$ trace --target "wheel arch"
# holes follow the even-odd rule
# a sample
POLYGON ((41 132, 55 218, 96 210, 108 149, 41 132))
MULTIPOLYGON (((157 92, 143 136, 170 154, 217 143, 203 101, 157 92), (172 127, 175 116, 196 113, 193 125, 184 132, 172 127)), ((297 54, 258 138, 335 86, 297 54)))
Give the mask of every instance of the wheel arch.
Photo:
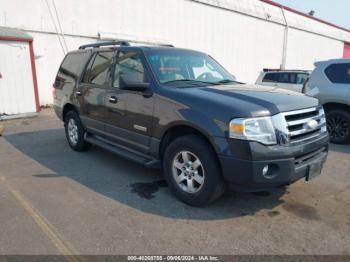
POLYGON ((74 111, 78 113, 78 111, 76 107, 71 103, 66 103, 63 108, 62 111, 62 117, 63 121, 65 120, 65 116, 66 116, 68 112, 73 111, 74 111))
POLYGON ((163 133, 161 137, 159 149, 159 155, 161 159, 166 148, 171 142, 180 137, 188 135, 196 135, 200 137, 206 141, 215 154, 216 156, 217 150, 217 149, 214 142, 212 141, 211 137, 206 131, 199 127, 189 123, 185 123, 181 122, 180 123, 174 124, 173 125, 168 127, 163 133))
POLYGON ((332 102, 328 102, 323 105, 323 106, 326 112, 332 110, 338 109, 342 109, 348 111, 350 114, 350 105, 349 105, 342 103, 332 102))

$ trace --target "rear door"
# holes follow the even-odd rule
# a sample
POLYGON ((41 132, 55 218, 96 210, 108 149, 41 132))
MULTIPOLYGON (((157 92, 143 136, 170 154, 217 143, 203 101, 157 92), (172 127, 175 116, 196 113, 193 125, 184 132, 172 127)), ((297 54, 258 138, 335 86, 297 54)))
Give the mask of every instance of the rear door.
POLYGON ((110 139, 117 143, 139 151, 145 153, 149 152, 153 121, 154 97, 150 95, 150 91, 146 92, 125 90, 120 89, 120 76, 127 76, 128 79, 133 79, 134 82, 151 82, 150 75, 147 68, 143 54, 138 51, 129 51, 121 49, 117 57, 115 65, 112 70, 109 88, 105 98, 106 116, 106 132, 110 139))
POLYGON ((110 68, 113 62, 114 52, 112 51, 101 51, 95 53, 91 58, 87 66, 82 80, 77 89, 75 94, 79 103, 81 120, 88 130, 93 133, 103 133, 106 115, 105 112, 105 98, 108 87, 107 81, 110 72, 110 68))

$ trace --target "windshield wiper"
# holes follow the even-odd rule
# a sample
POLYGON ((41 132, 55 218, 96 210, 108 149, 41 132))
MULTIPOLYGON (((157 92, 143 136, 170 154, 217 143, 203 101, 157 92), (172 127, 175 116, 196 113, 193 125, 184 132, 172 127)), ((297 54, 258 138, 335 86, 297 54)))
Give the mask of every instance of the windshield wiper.
POLYGON ((218 83, 209 82, 196 80, 190 79, 180 79, 176 80, 173 80, 162 83, 164 84, 168 84, 180 82, 187 82, 200 83, 213 85, 217 85, 218 83))
POLYGON ((220 84, 233 83, 238 83, 238 84, 242 83, 234 80, 227 79, 223 79, 225 80, 222 80, 218 82, 216 82, 216 84, 220 84))

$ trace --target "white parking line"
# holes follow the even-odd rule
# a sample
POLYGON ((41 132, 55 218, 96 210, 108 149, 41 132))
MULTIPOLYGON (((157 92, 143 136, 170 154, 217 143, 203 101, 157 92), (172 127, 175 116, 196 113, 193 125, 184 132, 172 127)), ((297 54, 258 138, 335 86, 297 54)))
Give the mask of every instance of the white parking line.
POLYGON ((67 256, 66 259, 72 262, 79 262, 80 258, 73 256, 79 253, 74 249, 72 245, 63 239, 59 232, 55 228, 39 211, 35 209, 27 199, 17 190, 8 182, 4 176, 0 176, 0 182, 1 180, 24 209, 32 218, 42 231, 50 240, 62 255, 67 256))

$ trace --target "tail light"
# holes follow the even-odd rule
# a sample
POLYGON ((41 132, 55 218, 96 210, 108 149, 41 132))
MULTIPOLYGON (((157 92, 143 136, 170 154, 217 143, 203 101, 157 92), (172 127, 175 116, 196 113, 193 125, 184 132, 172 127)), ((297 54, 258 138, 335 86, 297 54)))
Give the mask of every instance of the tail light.
POLYGON ((54 88, 58 89, 62 89, 65 83, 65 79, 59 76, 57 76, 53 85, 54 88))
POLYGON ((53 85, 53 87, 52 94, 54 99, 57 99, 58 95, 57 97, 57 90, 59 90, 63 89, 63 88, 65 84, 65 79, 59 76, 57 76, 53 85))

